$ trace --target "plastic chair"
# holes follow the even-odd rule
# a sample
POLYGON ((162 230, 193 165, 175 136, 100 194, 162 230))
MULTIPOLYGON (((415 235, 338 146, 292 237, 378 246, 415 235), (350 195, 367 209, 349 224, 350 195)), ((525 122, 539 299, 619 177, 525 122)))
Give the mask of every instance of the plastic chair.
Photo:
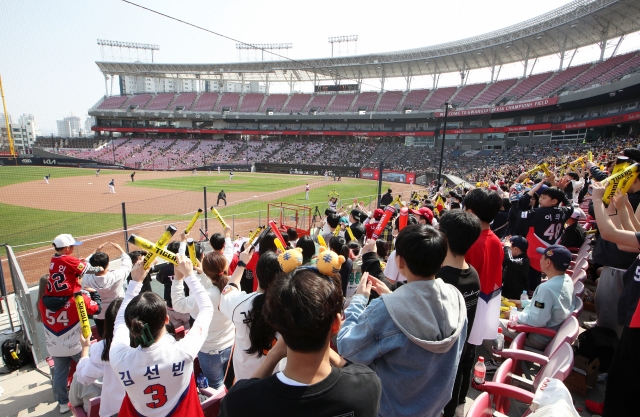
POLYGON ((90 408, 88 413, 85 413, 82 405, 73 407, 70 403, 68 405, 70 408, 73 415, 77 417, 99 417, 100 405, 100 397, 95 397, 90 400, 90 408))
POLYGON ((565 342, 548 358, 536 353, 525 351, 515 351, 511 354, 517 359, 539 363, 543 366, 532 381, 521 378, 508 371, 514 364, 508 363, 509 359, 503 363, 496 373, 494 381, 478 385, 472 382, 474 388, 492 395, 494 404, 498 412, 509 415, 510 402, 508 398, 528 404, 532 402, 534 393, 545 378, 555 378, 563 382, 569 376, 573 368, 574 356, 573 350, 570 344, 565 342), (519 386, 511 385, 515 381, 519 386), (502 367, 506 369, 499 373, 502 367), (524 386, 528 389, 520 388, 524 386))
POLYGON ((201 403, 202 410, 205 417, 218 417, 220 412, 221 402, 227 392, 224 386, 218 391, 211 388, 204 388, 200 389, 200 393, 210 398, 201 403))
POLYGON ((580 281, 578 281, 574 283, 574 290, 573 292, 574 296, 581 299, 582 298, 584 294, 585 288, 584 284, 580 281))
POLYGON ((584 305, 582 298, 579 297, 575 297, 575 305, 574 309, 571 314, 571 316, 575 317, 577 319, 580 315, 583 309, 584 305))
POLYGON ((571 276, 573 284, 574 282, 574 287, 577 282, 583 282, 586 280, 587 276, 585 271, 583 270, 579 270, 579 271, 571 276))
POLYGON ((468 412, 466 416, 469 417, 493 417, 493 409, 490 396, 487 392, 483 392, 475 399, 468 412))

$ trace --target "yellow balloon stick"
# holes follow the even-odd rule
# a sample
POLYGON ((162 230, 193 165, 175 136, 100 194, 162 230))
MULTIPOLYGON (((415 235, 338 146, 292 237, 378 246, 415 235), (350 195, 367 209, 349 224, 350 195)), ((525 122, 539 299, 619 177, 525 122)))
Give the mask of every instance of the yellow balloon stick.
POLYGON ((187 248, 190 260, 194 266, 197 266, 199 262, 198 261, 196 255, 194 240, 192 238, 188 238, 190 239, 187 239, 187 248))
POLYGON ((355 241, 356 240, 355 237, 352 232, 350 227, 347 227, 346 229, 350 237, 350 239, 355 241))
POLYGON ((211 211, 218 221, 219 221, 223 228, 228 228, 228 226, 227 224, 219 213, 216 208, 212 206, 211 209, 211 211))
POLYGON ((618 190, 622 193, 626 193, 640 172, 640 164, 636 163, 605 179, 603 182, 608 182, 603 199, 604 204, 609 204, 612 198, 618 190))
POLYGON ((161 248, 154 244, 154 243, 136 235, 132 234, 127 241, 139 247, 148 251, 152 252, 159 257, 175 265, 178 264, 177 260, 176 255, 161 248))
POLYGON ((203 212, 203 210, 199 208, 195 214, 194 215, 190 222, 187 226, 184 232, 188 234, 196 222, 203 212))
MULTIPOLYGON (((174 234, 176 233, 177 229, 174 225, 169 225, 165 231, 157 241, 155 245, 159 247, 164 249, 174 234)), ((145 269, 148 269, 157 256, 154 252, 148 251, 144 258, 143 265, 145 269)))
POLYGON ((91 333, 91 328, 86 307, 83 296, 81 292, 74 293, 74 298, 76 305, 81 326, 81 330, 83 335, 85 339, 90 337, 91 333))
POLYGON ((323 237, 319 234, 317 237, 318 243, 326 248, 328 248, 328 247, 323 237))
POLYGON ((274 242, 278 249, 282 251, 284 254, 285 250, 285 249, 280 240, 281 239, 276 238, 275 237, 274 242))

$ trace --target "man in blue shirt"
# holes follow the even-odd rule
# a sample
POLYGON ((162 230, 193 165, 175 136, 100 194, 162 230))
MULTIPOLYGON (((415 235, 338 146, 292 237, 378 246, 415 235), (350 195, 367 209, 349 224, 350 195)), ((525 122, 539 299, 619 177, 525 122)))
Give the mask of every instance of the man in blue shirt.
MULTIPOLYGON (((541 270, 549 279, 537 287, 531 300, 523 303, 524 310, 518 314, 518 323, 536 327, 541 327, 553 329, 558 329, 575 308, 575 298, 573 294, 574 288, 572 280, 566 273, 572 259, 570 251, 561 245, 552 245, 545 248, 537 248, 536 251, 541 254, 540 265, 541 270)), ((526 345, 539 350, 543 350, 551 339, 548 337, 532 333, 528 335, 526 345)), ((500 319, 500 324, 506 337, 513 338, 518 334, 507 327, 508 320, 500 319)), ((516 300, 516 304, 521 303, 516 300)))

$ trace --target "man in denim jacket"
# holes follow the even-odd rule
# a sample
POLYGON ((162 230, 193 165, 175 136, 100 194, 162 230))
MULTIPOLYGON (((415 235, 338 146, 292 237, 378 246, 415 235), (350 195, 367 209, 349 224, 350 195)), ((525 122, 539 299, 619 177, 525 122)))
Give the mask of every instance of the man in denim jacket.
POLYGON ((396 262, 401 274, 407 277, 408 283, 391 292, 383 283, 370 276, 363 280, 345 313, 346 319, 338 334, 338 351, 348 361, 367 365, 376 371, 382 382, 382 393, 379 412, 379 416, 439 416, 450 399, 458 364, 467 333, 466 307, 463 297, 456 288, 434 277, 448 253, 446 239, 442 233, 430 226, 424 225, 410 225, 401 231, 396 240, 396 262), (367 307, 368 298, 371 288, 382 295, 367 307))

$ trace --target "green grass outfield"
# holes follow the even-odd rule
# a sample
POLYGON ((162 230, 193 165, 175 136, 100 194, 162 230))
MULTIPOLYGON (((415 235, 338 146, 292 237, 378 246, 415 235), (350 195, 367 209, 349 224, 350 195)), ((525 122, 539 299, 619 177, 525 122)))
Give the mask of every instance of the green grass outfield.
MULTIPOLYGON (((31 166, 0 166, 0 187, 18 183, 42 180, 44 176, 51 174, 53 178, 69 177, 78 176, 95 175, 95 169, 83 168, 69 168, 53 167, 31 166)), ((125 170, 110 170, 102 169, 100 175, 122 174, 126 172, 125 170)))
MULTIPOLYGON (((0 242, 16 246, 16 252, 43 246, 41 242, 50 242, 53 237, 60 233, 70 233, 75 236, 86 236, 108 231, 122 229, 122 217, 115 208, 111 208, 106 212, 85 213, 47 210, 10 205, 0 203, 0 242), (29 246, 17 246, 34 243, 29 246)), ((262 219, 266 219, 267 203, 285 202, 302 205, 309 205, 313 210, 317 204, 321 214, 327 206, 327 195, 334 189, 339 192, 342 204, 349 205, 355 196, 367 205, 372 198, 374 202, 377 191, 377 183, 373 181, 344 178, 341 182, 330 181, 314 185, 310 192, 310 199, 306 201, 304 191, 286 197, 262 196, 231 206, 218 209, 230 225, 232 214, 237 219, 258 217, 258 210, 262 219)), ((205 186, 212 186, 209 196, 211 206, 220 187, 228 193, 239 191, 269 192, 303 185, 313 177, 253 173, 255 174, 234 174, 234 178, 245 183, 233 184, 228 182, 220 183, 223 179, 205 175, 179 177, 168 179, 146 180, 127 184, 127 186, 144 186, 150 188, 169 188, 179 190, 198 190, 205 186)), ((58 178, 70 176, 92 175, 95 171, 88 169, 35 167, 6 167, 0 167, 0 186, 36 180, 49 173, 58 178)), ((129 227, 145 222, 156 221, 189 221, 190 215, 127 214, 127 220, 129 227)), ((101 173, 123 173, 124 171, 105 170, 101 173)), ((383 183, 383 191, 394 185, 389 183, 383 183)))

